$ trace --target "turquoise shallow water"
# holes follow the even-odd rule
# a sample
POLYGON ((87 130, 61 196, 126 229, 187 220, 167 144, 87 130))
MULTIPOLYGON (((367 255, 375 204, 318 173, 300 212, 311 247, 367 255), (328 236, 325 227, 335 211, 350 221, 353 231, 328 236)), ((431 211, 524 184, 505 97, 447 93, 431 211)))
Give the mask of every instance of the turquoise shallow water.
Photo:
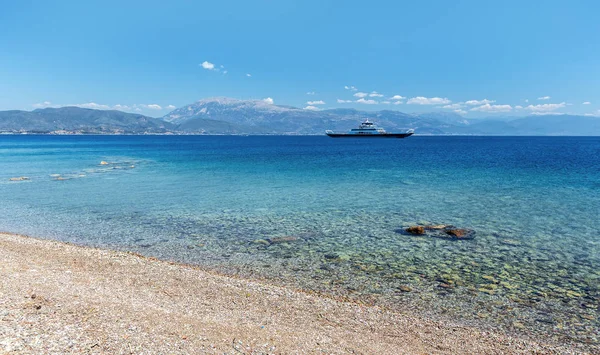
POLYGON ((356 140, 319 137, 142 136, 0 136, 0 230, 111 248, 134 251, 153 256, 197 264, 224 272, 376 303, 402 311, 417 311, 432 317, 538 335, 597 346, 599 338, 600 268, 600 138, 548 137, 413 137, 402 140, 356 140), (476 230, 475 240, 455 241, 408 235, 399 231, 414 224, 449 224, 476 230), (268 242, 284 236, 294 237, 289 242, 268 242), (23 175, 30 180, 9 181, 23 175))

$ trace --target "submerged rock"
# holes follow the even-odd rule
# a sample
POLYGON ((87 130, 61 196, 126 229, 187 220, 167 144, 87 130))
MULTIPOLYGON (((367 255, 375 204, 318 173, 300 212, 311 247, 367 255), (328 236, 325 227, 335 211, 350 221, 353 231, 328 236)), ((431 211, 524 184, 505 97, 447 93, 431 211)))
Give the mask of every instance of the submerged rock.
POLYGON ((441 230, 446 228, 450 228, 453 226, 449 225, 445 225, 441 224, 439 225, 428 225, 424 226, 424 229, 429 230, 441 230))
POLYGON ((324 254, 325 259, 329 259, 330 260, 339 258, 339 255, 335 253, 328 253, 324 254))
POLYGON ((585 296, 582 293, 576 292, 572 290, 567 290, 566 293, 567 297, 572 298, 577 298, 585 296))
POLYGON ((475 231, 468 229, 461 228, 457 228, 451 225, 439 224, 441 225, 421 225, 411 226, 405 229, 399 229, 395 231, 398 233, 406 233, 414 235, 426 235, 432 237, 444 239, 459 240, 473 239, 475 235, 475 231))
POLYGON ((274 244, 291 242, 299 240, 297 239, 299 238, 292 236, 284 236, 280 237, 275 237, 266 239, 270 244, 274 244))
POLYGON ((473 231, 465 229, 444 229, 444 232, 448 235, 456 239, 472 239, 473 237, 473 231))
POLYGON ((411 234, 416 235, 421 235, 425 234, 425 228, 422 226, 413 226, 406 228, 406 230, 405 231, 411 234))
POLYGON ((349 261, 351 257, 349 255, 345 254, 340 254, 338 257, 339 260, 342 261, 349 261))
POLYGON ((399 290, 403 292, 411 292, 412 290, 409 286, 403 285, 402 285, 398 287, 399 290))
POLYGON ((464 240, 473 239, 475 236, 475 231, 468 229, 462 229, 451 227, 447 227, 440 230, 434 230, 433 233, 429 234, 432 237, 444 239, 455 240, 464 240))
POLYGON ((275 244, 283 244, 284 247, 286 243, 297 241, 299 239, 298 237, 290 236, 284 236, 280 237, 276 237, 261 239, 257 239, 251 242, 254 244, 256 244, 268 246, 275 244))
POLYGON ((483 288, 478 288, 478 291, 484 293, 488 294, 489 295, 494 295, 494 290, 492 289, 485 288, 481 287, 483 288))
POLYGON ((482 278, 490 282, 496 284, 500 282, 495 278, 493 276, 487 275, 483 275, 482 278))
POLYGON ((522 244, 519 241, 511 239, 503 239, 499 242, 502 244, 512 246, 518 246, 522 244))

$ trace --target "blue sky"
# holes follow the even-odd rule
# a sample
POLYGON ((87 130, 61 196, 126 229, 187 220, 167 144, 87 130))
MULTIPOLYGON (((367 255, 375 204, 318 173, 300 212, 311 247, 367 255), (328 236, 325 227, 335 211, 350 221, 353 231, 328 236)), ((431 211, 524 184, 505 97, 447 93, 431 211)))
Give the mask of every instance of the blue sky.
POLYGON ((346 107, 368 110, 392 109, 407 112, 447 111, 462 114, 466 117, 517 116, 535 113, 568 113, 600 115, 600 3, 595 1, 316 1, 65 1, 23 1, 0 1, 0 110, 72 105, 87 107, 112 108, 158 116, 202 98, 220 96, 248 99, 272 98, 275 103, 315 109, 346 107))

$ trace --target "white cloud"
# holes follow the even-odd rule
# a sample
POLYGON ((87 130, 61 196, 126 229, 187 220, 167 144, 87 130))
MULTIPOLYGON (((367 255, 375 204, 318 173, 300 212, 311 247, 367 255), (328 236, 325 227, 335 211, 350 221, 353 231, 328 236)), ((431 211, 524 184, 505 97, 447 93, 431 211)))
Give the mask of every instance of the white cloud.
POLYGON ((33 107, 38 108, 43 108, 52 107, 52 103, 49 101, 45 101, 41 103, 36 103, 32 105, 33 107))
POLYGON ((381 104, 391 104, 391 102, 389 101, 381 101, 381 104))
POLYGON ((372 91, 369 95, 369 97, 383 97, 384 95, 379 93, 375 91, 372 91))
POLYGON ((140 112, 145 109, 156 110, 162 110, 166 108, 170 109, 174 109, 177 107, 170 105, 164 108, 157 104, 141 104, 127 105, 121 104, 109 105, 92 102, 74 104, 58 105, 54 105, 47 101, 42 103, 32 105, 35 107, 75 107, 91 109, 102 110, 108 110, 131 111, 140 112))
POLYGON ((204 63, 199 64, 201 67, 207 70, 218 72, 222 72, 224 75, 228 73, 227 69, 226 71, 224 65, 220 65, 218 66, 213 63, 206 61, 202 62, 204 63))
POLYGON ((356 103, 367 104, 378 104, 378 102, 374 100, 370 99, 367 99, 361 98, 357 100, 356 99, 356 103))
POLYGON ((126 105, 117 104, 113 106, 113 109, 116 110, 124 111, 131 110, 131 107, 130 107, 126 105))
POLYGON ((318 101, 307 101, 307 104, 310 105, 324 105, 325 103, 325 102, 321 100, 316 100, 318 101))
POLYGON ((355 93, 353 96, 356 97, 363 98, 368 96, 368 93, 360 92, 355 93))
POLYGON ((309 105, 309 106, 304 107, 304 110, 318 111, 319 109, 318 107, 309 105))
POLYGON ((345 86, 343 87, 347 90, 354 91, 358 91, 358 89, 354 86, 345 86))
POLYGON ((94 103, 95 102, 90 102, 88 103, 79 104, 67 105, 68 106, 74 106, 82 108, 96 109, 103 110, 107 110, 111 108, 107 105, 94 103))
POLYGON ((396 101, 392 103, 395 105, 399 105, 404 103, 401 101, 396 101))
POLYGON ((512 107, 509 105, 490 105, 489 103, 477 107, 471 108, 470 111, 476 111, 493 113, 502 112, 508 112, 512 110, 512 107))
POLYGON ((453 104, 446 105, 441 107, 447 109, 452 109, 454 110, 459 109, 463 107, 463 104, 461 103, 455 103, 453 104))
POLYGON ((555 112, 539 112, 535 111, 537 112, 532 112, 531 115, 555 115, 553 116, 560 115, 565 115, 565 113, 555 112))
POLYGON ((467 114, 467 111, 465 111, 461 109, 457 109, 453 111, 458 114, 463 115, 467 114))
POLYGON ((581 103, 584 105, 589 105, 592 103, 588 101, 581 103))
POLYGON ((246 75, 247 77, 251 77, 252 75, 248 73, 246 75))
POLYGON ((407 98, 400 95, 395 95, 393 96, 389 99, 394 100, 402 100, 407 98))
POLYGON ((306 95, 316 95, 316 92, 312 91, 308 92, 307 91, 306 95))
POLYGON ((538 97, 538 100, 548 100, 552 97, 548 96, 544 96, 542 97, 538 97))
POLYGON ((478 106, 482 105, 489 104, 496 102, 497 101, 493 100, 484 99, 482 100, 469 100, 464 103, 467 105, 474 106, 478 106))
POLYGON ((527 103, 530 101, 527 99, 523 100, 527 103))
POLYGON ((566 105, 567 104, 564 102, 556 104, 546 104, 530 105, 526 107, 525 108, 525 109, 536 112, 547 112, 554 111, 558 109, 563 108, 566 106, 566 105))
POLYGON ((519 105, 515 106, 515 109, 523 109, 523 106, 519 105))
POLYGON ((215 70, 215 66, 214 64, 207 61, 205 61, 199 65, 203 66, 201 67, 208 70, 215 70))
POLYGON ((272 98, 268 97, 262 100, 268 104, 274 104, 274 100, 272 98))
POLYGON ((413 97, 406 102, 409 104, 428 105, 443 104, 447 104, 451 103, 451 100, 444 98, 435 97, 431 98, 421 97, 413 97))
POLYGON ((354 101, 350 100, 337 99, 337 103, 351 103, 354 101))

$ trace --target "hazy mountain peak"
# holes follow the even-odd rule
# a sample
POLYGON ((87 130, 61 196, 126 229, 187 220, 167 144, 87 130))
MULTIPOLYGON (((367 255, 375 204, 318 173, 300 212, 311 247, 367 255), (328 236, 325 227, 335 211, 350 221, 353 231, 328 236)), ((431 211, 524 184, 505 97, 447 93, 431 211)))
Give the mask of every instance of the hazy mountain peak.
POLYGON ((249 100, 244 100, 226 97, 211 97, 209 98, 204 98, 199 100, 195 102, 195 104, 199 104, 216 103, 224 105, 229 105, 238 104, 247 101, 251 101, 249 100))
POLYGON ((223 114, 229 115, 234 114, 242 116, 271 114, 280 113, 288 111, 301 110, 293 107, 276 105, 272 103, 272 99, 252 100, 243 100, 225 97, 214 97, 199 100, 191 104, 179 108, 166 115, 163 120, 177 124, 181 124, 194 118, 219 120, 223 114))

